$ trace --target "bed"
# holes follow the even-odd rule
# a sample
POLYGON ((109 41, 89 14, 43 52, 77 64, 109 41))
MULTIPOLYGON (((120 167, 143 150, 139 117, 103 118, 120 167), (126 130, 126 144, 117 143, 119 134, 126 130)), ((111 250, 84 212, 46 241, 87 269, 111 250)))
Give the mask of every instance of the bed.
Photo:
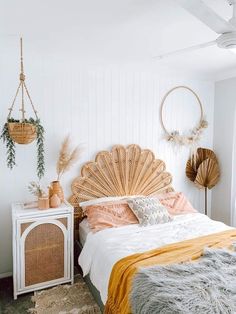
MULTIPOLYGON (((234 229, 220 222, 214 221, 201 213, 184 214, 173 217, 172 221, 158 225, 152 225, 142 228, 137 224, 129 225, 117 228, 110 228, 94 233, 89 228, 87 220, 81 220, 83 214, 79 205, 82 202, 104 197, 115 196, 143 195, 150 196, 173 192, 171 184, 172 180, 171 174, 165 171, 165 163, 155 157, 151 150, 143 150, 137 145, 130 145, 126 147, 118 145, 113 147, 111 151, 103 151, 97 154, 95 161, 85 164, 81 171, 81 175, 75 179, 72 185, 73 194, 70 199, 76 210, 77 228, 78 239, 76 244, 81 252, 79 262, 88 285, 100 308, 104 311, 104 305, 110 302, 111 306, 106 308, 106 313, 130 313, 130 307, 126 290, 130 288, 130 282, 135 278, 136 282, 149 274, 143 273, 138 277, 129 277, 129 274, 124 274, 119 271, 128 265, 134 265, 130 257, 135 257, 142 266, 144 258, 140 259, 146 251, 152 253, 151 259, 174 252, 179 252, 175 257, 175 261, 182 263, 188 261, 184 256, 196 247, 198 258, 202 255, 203 248, 207 246, 214 248, 222 248, 236 240, 236 234, 234 229), (113 304, 120 297, 126 300, 124 311, 113 304), (119 291, 119 284, 125 292, 119 291), (113 294, 113 301, 107 297, 113 294), (203 245, 199 250, 199 244, 203 245), (112 292, 112 286, 115 287, 112 292)), ((130 297, 137 300, 143 285, 139 289, 135 294, 130 297)), ((152 313, 138 308, 134 313, 152 313)), ((148 270, 153 271, 149 256, 148 270)), ((167 269, 159 269, 160 273, 167 269)), ((141 308, 144 309, 144 305, 140 304, 141 308)), ((157 264, 166 264, 158 262, 157 264)))

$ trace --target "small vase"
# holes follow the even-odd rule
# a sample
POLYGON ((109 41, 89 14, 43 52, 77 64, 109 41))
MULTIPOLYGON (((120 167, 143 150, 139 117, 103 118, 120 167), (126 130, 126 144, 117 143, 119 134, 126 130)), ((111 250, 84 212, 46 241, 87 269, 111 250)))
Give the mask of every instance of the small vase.
POLYGON ((57 194, 57 195, 60 199, 62 203, 64 200, 64 195, 63 190, 61 186, 59 181, 53 181, 50 186, 49 189, 49 196, 50 198, 53 194, 57 194))
POLYGON ((50 207, 52 208, 56 208, 60 206, 61 202, 61 201, 57 194, 53 194, 50 198, 50 207))
POLYGON ((47 197, 39 197, 38 200, 38 207, 40 210, 49 209, 49 198, 47 197))

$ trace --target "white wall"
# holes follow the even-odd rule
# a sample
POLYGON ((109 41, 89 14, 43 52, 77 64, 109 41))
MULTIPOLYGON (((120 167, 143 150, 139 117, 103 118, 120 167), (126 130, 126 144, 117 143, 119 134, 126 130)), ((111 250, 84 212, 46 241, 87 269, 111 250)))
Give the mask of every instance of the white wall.
POLYGON ((235 170, 234 147, 234 141, 236 105, 236 78, 229 79, 217 82, 215 86, 215 101, 214 124, 214 149, 219 159, 221 171, 221 179, 217 186, 213 189, 212 196, 212 216, 214 219, 221 220, 228 224, 236 225, 235 217, 233 217, 233 209, 235 197, 233 191, 235 188, 233 185, 233 174, 235 174, 235 170))
MULTIPOLYGON (((98 150, 110 149, 112 145, 136 143, 143 147, 152 149, 156 155, 166 161, 167 168, 173 175, 173 184, 175 189, 184 191, 198 210, 203 210, 203 192, 197 190, 185 177, 185 166, 188 156, 188 151, 184 150, 179 153, 173 153, 173 149, 162 138, 163 134, 159 119, 159 109, 160 101, 166 91, 176 85, 185 84, 193 88, 199 95, 202 100, 205 112, 210 125, 205 133, 201 145, 207 147, 212 147, 213 127, 214 83, 180 78, 168 78, 164 74, 156 73, 149 69, 134 69, 127 66, 119 67, 91 67, 87 68, 80 66, 76 60, 62 59, 58 60, 52 57, 34 56, 28 55, 26 65, 26 78, 34 101, 46 131, 46 177, 49 182, 55 179, 55 164, 60 144, 64 136, 69 132, 73 135, 75 142, 84 144, 85 151, 80 164, 67 174, 62 181, 67 197, 70 193, 70 182, 79 172, 79 168, 82 163, 93 158, 98 150)), ((12 171, 7 169, 5 161, 5 149, 1 143, 0 166, 1 171, 0 182, 0 273, 10 272, 12 268, 11 241, 11 222, 10 203, 16 201, 24 201, 30 198, 27 189, 28 182, 36 179, 35 169, 36 165, 35 143, 28 146, 17 146, 17 167, 12 171)), ((5 54, 0 61, 0 74, 1 88, 0 92, 1 106, 0 124, 3 125, 17 85, 18 69, 18 61, 5 54)), ((173 113, 169 118, 169 122, 174 125, 178 123, 193 126, 196 121, 196 112, 190 105, 186 113, 173 109, 173 113)), ((189 105, 189 97, 178 95, 179 99, 187 106, 189 105)))
POLYGON ((231 197, 231 224, 234 226, 236 226, 236 103, 235 105, 234 122, 234 126, 233 133, 234 131, 233 140, 233 146, 232 153, 233 151, 232 164, 232 178, 231 197))

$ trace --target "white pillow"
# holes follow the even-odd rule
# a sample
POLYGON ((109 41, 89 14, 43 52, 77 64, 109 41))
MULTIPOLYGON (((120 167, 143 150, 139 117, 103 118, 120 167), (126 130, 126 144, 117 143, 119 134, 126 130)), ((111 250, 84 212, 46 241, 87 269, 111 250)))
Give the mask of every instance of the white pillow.
POLYGON ((86 201, 79 203, 79 206, 83 208, 89 206, 98 204, 106 202, 109 202, 123 200, 130 199, 138 197, 142 197, 142 195, 133 195, 129 196, 111 196, 107 197, 97 198, 87 201, 86 201))

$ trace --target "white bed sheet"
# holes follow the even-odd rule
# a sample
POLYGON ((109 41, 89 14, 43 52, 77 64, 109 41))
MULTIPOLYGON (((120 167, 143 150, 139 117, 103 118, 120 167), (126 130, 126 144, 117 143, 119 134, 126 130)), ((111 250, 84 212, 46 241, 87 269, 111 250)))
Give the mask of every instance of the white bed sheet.
POLYGON ((145 227, 141 227, 138 225, 131 225, 118 228, 111 228, 95 233, 89 233, 79 258, 79 264, 82 268, 84 277, 88 273, 93 284, 99 291, 104 304, 106 304, 109 280, 113 265, 120 259, 135 253, 147 251, 156 248, 172 243, 174 243, 193 238, 223 231, 232 228, 220 222, 214 221, 202 214, 197 213, 196 214, 192 214, 176 216, 172 222, 168 223, 145 227))
POLYGON ((79 225, 79 240, 82 246, 84 246, 86 239, 88 235, 91 231, 91 230, 88 223, 87 219, 85 219, 87 218, 83 219, 81 223, 79 225))

